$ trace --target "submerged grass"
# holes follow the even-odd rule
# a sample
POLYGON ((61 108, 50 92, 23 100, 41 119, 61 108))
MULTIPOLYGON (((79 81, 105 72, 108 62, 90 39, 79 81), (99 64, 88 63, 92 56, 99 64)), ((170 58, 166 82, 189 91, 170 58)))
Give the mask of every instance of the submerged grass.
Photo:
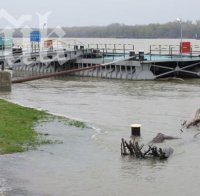
POLYGON ((51 141, 47 140, 46 141, 44 137, 42 140, 39 136, 38 138, 38 133, 34 131, 34 127, 35 123, 39 121, 48 117, 47 113, 43 111, 39 111, 34 109, 20 106, 16 104, 11 103, 4 100, 0 99, 0 154, 6 154, 11 153, 22 152, 28 149, 33 148, 34 148, 39 145, 44 144, 51 143, 51 141))
POLYGON ((49 144, 62 143, 59 141, 54 141, 46 139, 47 134, 37 133, 34 129, 35 125, 39 122, 55 120, 59 120, 63 121, 64 120, 67 125, 72 126, 79 128, 86 128, 86 124, 83 122, 75 120, 71 120, 57 116, 51 115, 44 111, 40 111, 35 109, 21 106, 7 101, 0 98, 0 154, 7 154, 19 152, 23 152, 30 149, 35 149, 38 145, 49 144))
POLYGON ((72 126, 80 128, 86 128, 86 127, 85 123, 80 121, 75 120, 71 120, 67 123, 71 126, 72 126))

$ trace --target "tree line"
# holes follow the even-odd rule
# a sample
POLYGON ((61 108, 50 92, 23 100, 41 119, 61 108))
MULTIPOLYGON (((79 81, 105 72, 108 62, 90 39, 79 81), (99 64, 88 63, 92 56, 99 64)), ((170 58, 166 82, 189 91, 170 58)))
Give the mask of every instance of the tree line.
MULTIPOLYGON (((75 27, 62 27, 62 31, 59 29, 48 28, 48 33, 49 37, 56 37, 63 36, 61 37, 79 38, 77 37, 84 38, 137 38, 135 39, 142 38, 180 38, 180 31, 182 25, 183 38, 200 38, 200 20, 195 21, 197 22, 187 21, 181 23, 177 21, 170 22, 163 24, 156 23, 152 24, 144 25, 134 25, 134 26, 116 23, 105 26, 97 26, 75 27), (60 36, 59 34, 60 31, 60 36)), ((21 37, 25 35, 21 31, 30 32, 30 30, 15 29, 14 34, 13 32, 13 37, 21 37)), ((26 33, 26 36, 29 36, 29 33, 26 33)), ((33 29, 36 30, 38 29, 33 29)))
POLYGON ((143 25, 134 25, 134 26, 116 23, 108 25, 109 26, 98 26, 78 27, 65 27, 62 29, 66 32, 65 37, 78 37, 91 38, 89 37, 96 38, 180 38, 181 25, 182 27, 183 38, 200 38, 200 20, 199 20, 194 23, 192 21, 188 21, 180 23, 176 21, 163 24, 158 24, 160 23, 155 24, 143 25))

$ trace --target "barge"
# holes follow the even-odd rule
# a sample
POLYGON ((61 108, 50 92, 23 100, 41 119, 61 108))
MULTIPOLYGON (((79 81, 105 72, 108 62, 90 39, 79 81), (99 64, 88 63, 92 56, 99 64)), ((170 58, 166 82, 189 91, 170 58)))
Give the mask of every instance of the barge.
POLYGON ((9 68, 13 70, 13 74, 19 75, 21 72, 21 76, 26 75, 33 75, 49 73, 55 73, 70 70, 76 70, 69 75, 85 77, 97 77, 113 79, 140 80, 153 80, 161 78, 175 77, 182 78, 200 78, 200 49, 198 52, 196 45, 194 48, 190 47, 187 53, 182 50, 179 45, 175 46, 169 45, 171 46, 150 46, 150 50, 147 52, 135 50, 134 45, 119 45, 115 44, 111 45, 106 44, 104 45, 96 44, 95 46, 87 45, 75 45, 65 44, 65 47, 53 47, 53 43, 51 49, 51 50, 26 51, 22 49, 22 53, 2 55, 0 57, 0 65, 5 68, 9 68))

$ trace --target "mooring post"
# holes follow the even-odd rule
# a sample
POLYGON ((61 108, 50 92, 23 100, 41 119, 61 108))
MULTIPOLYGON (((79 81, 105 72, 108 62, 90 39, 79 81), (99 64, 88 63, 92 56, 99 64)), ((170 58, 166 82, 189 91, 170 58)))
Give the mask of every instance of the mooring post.
POLYGON ((5 67, 4 62, 3 60, 1 63, 1 70, 4 71, 5 67))
POLYGON ((141 128, 141 125, 139 124, 132 124, 131 127, 131 136, 141 136, 141 131, 140 133, 141 128))
POLYGON ((11 90, 11 73, 6 71, 0 71, 0 91, 6 91, 10 92, 11 90))

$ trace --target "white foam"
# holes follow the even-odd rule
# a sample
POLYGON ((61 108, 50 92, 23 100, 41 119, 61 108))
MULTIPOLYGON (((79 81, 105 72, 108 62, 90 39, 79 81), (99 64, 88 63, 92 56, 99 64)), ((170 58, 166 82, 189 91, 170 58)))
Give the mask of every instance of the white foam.
POLYGON ((70 116, 65 115, 63 114, 51 112, 47 111, 48 113, 53 115, 56 116, 65 118, 69 120, 75 120, 83 122, 85 122, 87 121, 79 118, 78 118, 70 116))
POLYGON ((95 127, 91 125, 88 125, 88 127, 94 130, 95 130, 95 135, 94 133, 91 137, 91 139, 96 140, 97 140, 98 136, 104 132, 99 128, 95 127))

